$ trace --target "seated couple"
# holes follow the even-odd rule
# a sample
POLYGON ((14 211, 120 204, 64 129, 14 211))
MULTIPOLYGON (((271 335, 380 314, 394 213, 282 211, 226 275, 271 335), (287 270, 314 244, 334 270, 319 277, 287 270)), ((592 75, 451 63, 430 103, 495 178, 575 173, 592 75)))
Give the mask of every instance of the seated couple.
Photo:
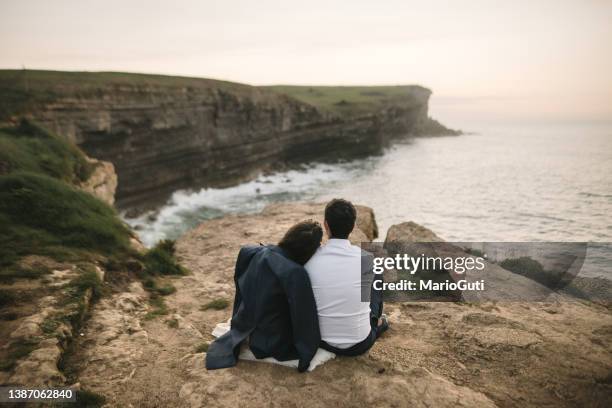
POLYGON ((335 199, 328 203, 325 209, 325 230, 329 238, 327 243, 321 246, 323 232, 320 224, 314 221, 300 222, 289 229, 278 245, 245 246, 240 251, 236 263, 234 280, 236 290, 230 330, 210 344, 206 358, 206 369, 230 368, 236 364, 242 342, 246 342, 257 359, 271 357, 281 361, 299 359, 298 370, 302 372, 308 369, 311 360, 319 347, 339 355, 354 356, 365 353, 389 326, 382 312, 382 293, 372 289, 371 255, 351 244, 348 238, 355 225, 357 209, 347 200, 335 199), (370 301, 362 302, 362 289, 370 301))

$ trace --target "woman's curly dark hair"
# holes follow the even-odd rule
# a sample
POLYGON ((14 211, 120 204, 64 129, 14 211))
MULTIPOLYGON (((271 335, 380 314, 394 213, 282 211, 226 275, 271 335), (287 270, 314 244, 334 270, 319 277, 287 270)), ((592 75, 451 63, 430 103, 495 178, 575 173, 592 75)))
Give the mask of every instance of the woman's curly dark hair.
POLYGON ((317 222, 313 220, 306 220, 293 225, 285 234, 277 245, 284 250, 289 258, 302 266, 309 260, 319 247, 322 239, 323 233, 321 225, 317 222))

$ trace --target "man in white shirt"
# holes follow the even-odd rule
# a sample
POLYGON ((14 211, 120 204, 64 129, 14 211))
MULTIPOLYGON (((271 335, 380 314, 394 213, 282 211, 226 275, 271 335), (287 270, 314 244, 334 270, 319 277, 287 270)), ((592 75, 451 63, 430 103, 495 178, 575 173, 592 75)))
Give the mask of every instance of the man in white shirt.
POLYGON ((336 354, 353 356, 365 353, 388 327, 386 319, 382 314, 382 293, 372 289, 373 274, 371 268, 370 255, 350 243, 348 238, 356 223, 356 208, 348 201, 341 199, 334 199, 328 203, 325 209, 325 230, 329 238, 328 242, 318 250, 305 265, 311 284, 317 306, 322 343, 321 347, 336 354), (371 297, 370 302, 362 300, 362 287, 371 297), (370 266, 363 268, 362 263, 370 266))

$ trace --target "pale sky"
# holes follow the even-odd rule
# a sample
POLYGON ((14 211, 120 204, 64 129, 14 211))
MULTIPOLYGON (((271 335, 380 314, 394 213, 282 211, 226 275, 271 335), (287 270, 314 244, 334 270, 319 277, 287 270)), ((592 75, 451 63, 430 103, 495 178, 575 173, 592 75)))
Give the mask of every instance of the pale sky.
POLYGON ((290 0, 224 1, 186 0, 159 1, 151 0, 0 0, 0 68, 124 71, 210 77, 254 84, 420 84, 433 89, 432 115, 443 120, 465 118, 539 120, 612 119, 612 0, 443 0, 394 1, 328 0, 294 1, 290 0))

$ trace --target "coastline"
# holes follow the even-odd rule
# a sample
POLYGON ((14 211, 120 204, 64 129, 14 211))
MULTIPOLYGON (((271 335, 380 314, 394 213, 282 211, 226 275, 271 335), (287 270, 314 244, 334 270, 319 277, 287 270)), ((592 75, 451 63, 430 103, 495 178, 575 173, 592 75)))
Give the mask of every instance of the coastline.
POLYGON ((14 123, 24 116, 74 142, 92 158, 112 162, 119 178, 116 197, 117 207, 137 213, 165 202, 174 191, 187 188, 222 187, 252 179, 256 173, 314 160, 361 157, 377 153, 395 139, 431 134, 461 134, 428 117, 430 89, 415 85, 376 87, 352 87, 353 93, 347 96, 333 87, 314 87, 320 93, 330 92, 326 100, 343 102, 341 110, 334 110, 290 91, 208 79, 125 73, 0 70, 0 88, 7 97, 1 99, 0 122, 14 123), (29 86, 26 92, 21 85, 26 78, 29 86))
MULTIPOLYGON (((66 385, 104 395, 111 405, 145 405, 153 403, 191 406, 237 404, 249 397, 261 403, 283 383, 279 398, 282 403, 313 401, 300 376, 260 365, 241 364, 240 370, 210 373, 201 366, 215 324, 228 319, 233 291, 232 276, 236 253, 241 244, 277 241, 289 226, 303 218, 321 219, 323 204, 297 202, 270 204, 256 213, 224 216, 203 222, 181 236, 176 244, 176 256, 183 266, 171 265, 175 273, 148 275, 147 256, 161 249, 157 246, 147 252, 125 226, 117 225, 122 256, 102 251, 57 263, 44 258, 39 272, 39 258, 28 258, 25 273, 37 273, 23 290, 24 279, 8 280, 1 289, 14 294, 4 327, 10 356, 0 377, 6 382, 27 384, 66 385), (24 306, 39 286, 48 285, 56 289, 24 306), (71 297, 70 309, 60 308, 71 297)), ((422 401, 426 404, 448 406, 460 399, 479 406, 513 405, 517 400, 569 406, 575 402, 605 401, 610 385, 606 367, 612 363, 609 346, 611 322, 609 297, 611 282, 581 277, 568 291, 539 302, 499 302, 470 297, 440 296, 439 302, 416 298, 387 304, 392 330, 369 355, 350 361, 339 359, 310 376, 310 387, 331 395, 330 400, 316 399, 318 405, 351 406, 385 386, 394 394, 382 397, 383 404, 401 405, 405 398, 422 401), (346 399, 329 384, 350 371, 344 387, 353 390, 356 399, 346 399), (554 359, 563 351, 570 367, 554 359), (604 293, 604 301, 589 302, 596 293, 604 293), (482 372, 495 373, 494 378, 483 378, 482 372)), ((118 181, 113 164, 91 159, 64 142, 61 147, 83 163, 68 170, 77 172, 81 165, 86 171, 46 183, 73 195, 78 188, 105 201, 102 211, 114 222, 120 222, 112 208, 118 181)), ((410 241, 441 241, 435 233, 415 223, 391 224, 386 235, 410 241)), ((354 244, 376 239, 379 233, 373 208, 359 206, 358 227, 352 237, 354 244)), ((19 131, 49 143, 62 139, 25 122, 9 140, 21 149, 19 131)), ((514 282, 529 286, 529 278, 504 272, 514 282)), ((63 208, 49 197, 35 203, 63 208)), ((104 203, 83 201, 85 209, 95 209, 104 203)), ((44 175, 48 168, 33 161, 31 165, 44 175)), ((172 242, 161 242, 173 253, 175 248, 172 242)), ((11 217, 20 214, 19 208, 11 208, 11 217)), ((80 222, 74 228, 89 227, 80 222)), ((18 220, 26 226, 30 220, 18 220)))

